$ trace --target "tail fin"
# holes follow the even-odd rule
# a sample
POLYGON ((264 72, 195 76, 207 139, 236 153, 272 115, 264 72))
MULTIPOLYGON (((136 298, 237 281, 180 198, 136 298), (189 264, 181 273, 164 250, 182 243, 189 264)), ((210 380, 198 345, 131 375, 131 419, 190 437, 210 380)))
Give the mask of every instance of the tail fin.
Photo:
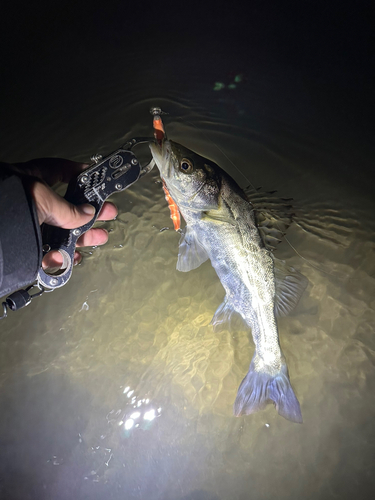
POLYGON ((259 372, 254 370, 254 366, 252 361, 248 372, 239 387, 236 399, 234 405, 234 416, 247 415, 258 411, 264 409, 267 404, 273 402, 279 414, 285 418, 293 422, 299 423, 303 422, 299 403, 295 395, 289 380, 288 371, 286 365, 283 365, 279 373, 275 375, 271 375, 265 372, 259 372))

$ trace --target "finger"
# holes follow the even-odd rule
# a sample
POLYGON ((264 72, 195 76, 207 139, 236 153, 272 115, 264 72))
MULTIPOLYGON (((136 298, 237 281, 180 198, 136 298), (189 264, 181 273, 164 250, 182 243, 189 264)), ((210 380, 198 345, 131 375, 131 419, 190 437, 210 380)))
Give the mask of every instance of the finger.
POLYGON ((76 206, 68 202, 43 183, 39 182, 33 182, 30 188, 31 193, 35 202, 36 207, 40 224, 44 222, 48 224, 66 229, 71 229, 79 227, 89 222, 93 218, 95 211, 94 207, 88 204, 76 206))
POLYGON ((108 240, 108 233, 105 229, 99 228, 93 228, 88 231, 79 238, 77 242, 77 247, 92 246, 96 246, 105 244, 108 240))
POLYGON ((81 253, 77 251, 75 251, 74 256, 74 260, 73 264, 74 266, 79 264, 82 260, 82 258, 83 258, 81 253))
POLYGON ((51 273, 60 269, 63 263, 63 258, 61 254, 57 250, 53 250, 49 252, 43 257, 42 263, 42 267, 45 271, 49 271, 51 273))
MULTIPOLYGON (((52 250, 43 257, 42 264, 42 268, 47 272, 52 273, 56 271, 61 269, 63 262, 63 258, 60 252, 56 250, 52 250)), ((75 251, 74 256, 73 265, 76 265, 80 263, 82 259, 82 255, 77 251, 75 251)))
POLYGON ((103 221, 111 220, 115 218, 118 214, 118 210, 116 206, 113 203, 109 202, 105 202, 98 216, 98 220, 103 221))
MULTIPOLYGON (((80 237, 77 242, 77 247, 92 246, 96 246, 105 244, 108 240, 108 233, 106 230, 99 228, 95 228, 90 230, 80 237)), ((43 257, 42 266, 44 270, 48 270, 51 271, 60 269, 63 263, 63 258, 61 254, 58 250, 52 250, 43 257)), ((81 262, 83 256, 77 251, 75 251, 74 258, 74 266, 81 262)))

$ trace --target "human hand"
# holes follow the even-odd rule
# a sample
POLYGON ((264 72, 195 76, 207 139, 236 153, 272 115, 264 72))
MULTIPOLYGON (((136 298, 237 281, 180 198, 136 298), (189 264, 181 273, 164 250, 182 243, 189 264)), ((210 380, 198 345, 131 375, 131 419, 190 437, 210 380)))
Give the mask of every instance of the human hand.
MULTIPOLYGON (((45 223, 67 229, 79 227, 89 222, 95 214, 93 205, 85 204, 77 206, 68 202, 49 187, 59 181, 66 182, 84 170, 89 165, 60 159, 46 158, 15 165, 17 170, 32 177, 28 183, 29 189, 35 203, 37 213, 40 224, 45 223)), ((92 228, 80 237, 77 242, 77 247, 104 245, 108 240, 108 232, 101 228, 92 228)), ((43 268, 59 268, 62 264, 63 259, 59 252, 55 251, 47 254, 42 263, 43 268)), ((118 212, 114 204, 105 202, 96 220, 110 220, 115 218, 118 212)), ((74 257, 74 265, 78 264, 82 258, 81 254, 76 250, 74 257)))

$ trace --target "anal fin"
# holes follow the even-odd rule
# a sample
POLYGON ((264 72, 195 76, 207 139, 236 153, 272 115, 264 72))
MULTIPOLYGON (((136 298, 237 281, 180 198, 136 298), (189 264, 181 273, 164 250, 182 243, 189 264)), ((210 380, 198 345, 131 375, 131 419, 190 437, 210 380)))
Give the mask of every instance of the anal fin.
POLYGON ((243 318, 234 308, 226 298, 223 302, 217 309, 211 321, 215 332, 218 332, 224 329, 233 330, 236 328, 241 328, 241 326, 246 326, 245 320, 243 318))

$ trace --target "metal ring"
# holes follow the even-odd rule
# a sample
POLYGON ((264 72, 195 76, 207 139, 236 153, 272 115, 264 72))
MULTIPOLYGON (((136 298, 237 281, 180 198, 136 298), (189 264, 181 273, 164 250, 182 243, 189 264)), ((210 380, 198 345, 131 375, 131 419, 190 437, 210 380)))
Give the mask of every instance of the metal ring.
POLYGON ((142 177, 151 171, 155 165, 156 164, 154 159, 151 159, 149 163, 144 167, 142 169, 140 172, 140 178, 142 177))
POLYGON ((6 302, 2 302, 3 310, 3 314, 4 315, 0 316, 0 320, 6 318, 7 316, 7 306, 6 302))
POLYGON ((155 141, 154 137, 137 137, 132 139, 131 139, 125 143, 122 147, 131 151, 133 147, 139 144, 150 142, 155 142, 155 141))

